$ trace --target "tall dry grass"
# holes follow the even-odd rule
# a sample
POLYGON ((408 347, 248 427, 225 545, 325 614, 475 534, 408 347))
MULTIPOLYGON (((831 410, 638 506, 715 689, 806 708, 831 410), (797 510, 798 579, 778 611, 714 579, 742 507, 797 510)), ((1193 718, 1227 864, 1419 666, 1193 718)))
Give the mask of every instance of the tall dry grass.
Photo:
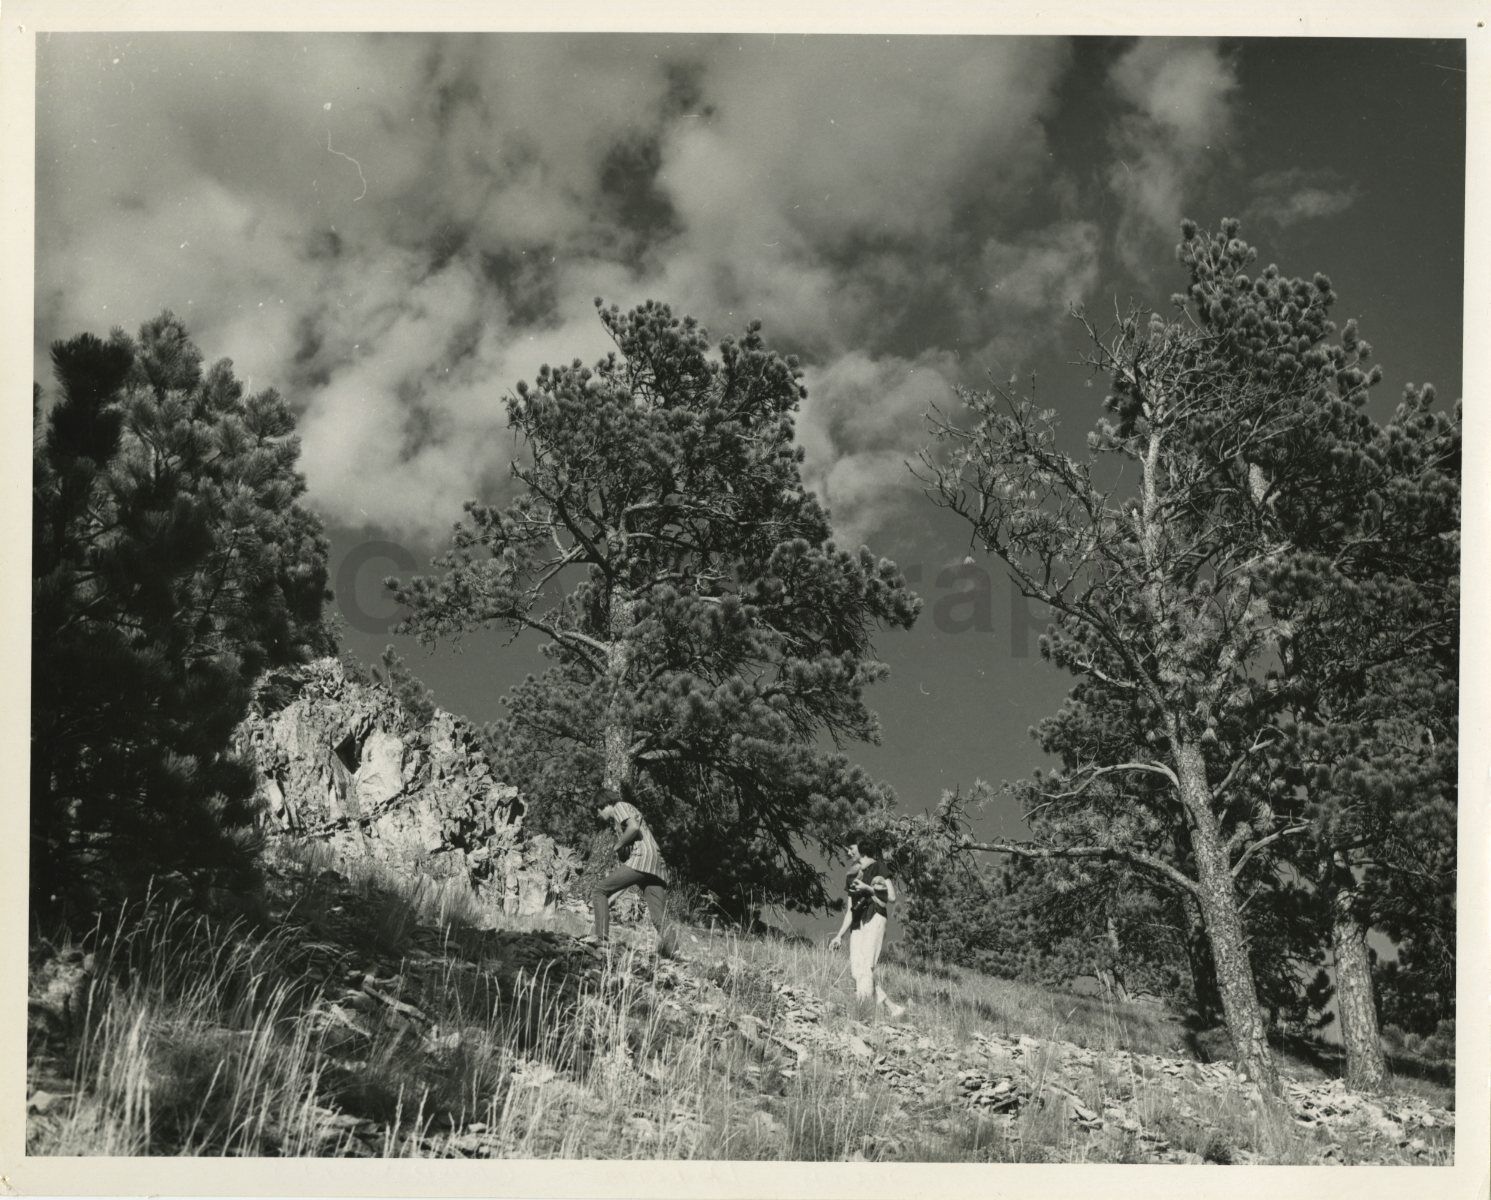
MULTIPOLYGON (((410 952, 415 930, 437 930, 444 945, 426 985, 428 1030, 380 1024, 349 1053, 347 1029, 322 1019, 337 991, 309 980, 306 948, 324 946, 333 913, 309 911, 327 866, 312 859, 291 880, 304 891, 290 905, 302 922, 276 930, 214 920, 176 906, 133 908, 87 939, 98 965, 72 1055, 72 1101, 36 1131, 29 1151, 40 1154, 341 1155, 347 1154, 656 1157, 841 1157, 874 1112, 838 1103, 836 1081, 825 1073, 792 1080, 778 1098, 783 1117, 759 1120, 760 1068, 741 1047, 720 1043, 713 1026, 686 1019, 668 1021, 645 948, 622 941, 598 972, 578 985, 557 978, 554 964, 505 976, 476 949, 493 914, 473 912, 464 898, 424 886, 394 893, 376 868, 355 873, 338 891, 363 903, 345 959, 410 952)), ((759 1001, 760 996, 726 988, 723 1015, 730 1019, 759 1001)), ((503 923, 508 930, 551 929, 554 923, 531 917, 503 923)))
MULTIPOLYGON (((310 854, 284 866, 279 925, 224 922, 167 905, 132 909, 87 939, 99 964, 80 1030, 69 1045, 73 1099, 34 1126, 28 1151, 35 1154, 350 1155, 844 1160, 851 1157, 973 1161, 1123 1161, 1138 1154, 1131 1138, 1086 1135, 1056 1105, 1027 1105, 1014 1119, 991 1119, 934 1097, 911 1107, 865 1065, 817 1054, 793 1070, 727 1031, 747 1019, 766 1031, 780 1027, 782 1001, 773 979, 828 999, 822 1025, 832 1037, 853 1031, 847 958, 824 947, 694 928, 683 939, 690 970, 715 981, 710 1021, 695 998, 683 1003, 654 965, 651 929, 619 930, 611 956, 593 970, 576 974, 573 955, 557 954, 518 969, 493 957, 493 934, 553 946, 552 932, 583 932, 581 918, 501 920, 457 887, 403 886, 372 865, 333 876, 334 864, 310 854), (370 961, 387 962, 418 983, 421 1023, 333 1008, 345 990, 345 976, 370 961)), ((1176 1056, 1179 1034, 1160 1014, 956 971, 931 973, 889 963, 883 981, 894 998, 909 1003, 917 1031, 947 1046, 964 1046, 975 1032, 1036 1036, 1044 1047, 1028 1067, 1038 1085, 1058 1067, 1051 1043, 1176 1056)), ((1090 1107, 1121 1093, 1130 1116, 1207 1161, 1307 1162, 1321 1147, 1278 1110, 1159 1083, 1098 1057, 1079 1089, 1090 1107)))

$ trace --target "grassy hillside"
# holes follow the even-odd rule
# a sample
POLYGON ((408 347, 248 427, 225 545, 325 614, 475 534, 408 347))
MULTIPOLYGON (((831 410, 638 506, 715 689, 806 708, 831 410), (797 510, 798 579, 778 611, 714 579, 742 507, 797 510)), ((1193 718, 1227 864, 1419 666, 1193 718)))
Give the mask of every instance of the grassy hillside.
POLYGON ((1199 1062, 1167 1014, 955 971, 886 966, 886 988, 912 1006, 897 1024, 856 1020, 846 958, 815 945, 689 929, 680 963, 657 961, 651 928, 619 929, 609 955, 579 943, 580 918, 530 919, 496 928, 459 895, 403 890, 371 869, 348 879, 313 858, 279 863, 258 909, 231 923, 165 905, 129 912, 79 943, 33 947, 27 1153, 554 1157, 1091 1162, 1445 1163, 1453 1156, 1453 1099, 1447 1088, 1406 1079, 1391 1098, 1356 1098, 1304 1061, 1288 1061, 1285 1102, 1270 1105, 1224 1064, 1199 1062))

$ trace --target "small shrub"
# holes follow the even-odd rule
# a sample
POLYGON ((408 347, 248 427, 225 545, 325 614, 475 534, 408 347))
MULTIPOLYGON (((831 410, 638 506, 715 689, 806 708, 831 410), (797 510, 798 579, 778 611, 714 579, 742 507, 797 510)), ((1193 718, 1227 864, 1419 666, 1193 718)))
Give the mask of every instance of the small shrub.
POLYGON ((1214 1131, 1208 1138, 1201 1152, 1203 1162, 1222 1165, 1231 1165, 1234 1160, 1233 1150, 1227 1140, 1214 1131))

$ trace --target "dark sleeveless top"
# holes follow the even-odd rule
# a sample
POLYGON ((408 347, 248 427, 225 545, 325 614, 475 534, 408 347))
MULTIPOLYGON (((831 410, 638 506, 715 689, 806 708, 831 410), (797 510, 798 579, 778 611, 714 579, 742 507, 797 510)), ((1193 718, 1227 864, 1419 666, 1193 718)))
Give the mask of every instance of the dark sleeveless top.
MULTIPOLYGON (((863 925, 875 915, 886 916, 888 909, 885 892, 881 890, 873 893, 850 893, 852 926, 863 925)), ((876 876, 886 876, 887 872, 883 863, 878 859, 849 871, 846 875, 846 892, 856 881, 870 885, 876 876)))

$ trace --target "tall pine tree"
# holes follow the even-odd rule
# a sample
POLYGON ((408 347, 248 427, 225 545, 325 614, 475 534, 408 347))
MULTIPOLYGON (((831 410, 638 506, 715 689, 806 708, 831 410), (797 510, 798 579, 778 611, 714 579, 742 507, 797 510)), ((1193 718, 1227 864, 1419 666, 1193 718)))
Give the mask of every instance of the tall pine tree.
POLYGON ((291 412, 275 391, 247 395, 225 359, 206 370, 183 325, 168 313, 144 325, 135 340, 117 330, 107 342, 87 334, 53 345, 59 398, 46 414, 34 454, 32 667, 31 894, 35 913, 63 911, 174 873, 200 882, 241 877, 252 865, 242 832, 250 821, 251 771, 230 752, 231 733, 246 711, 254 680, 263 669, 330 649, 321 621, 326 589, 326 544, 318 521, 297 502, 303 490, 291 412))
MULTIPOLYGON (((1342 863, 1339 852, 1384 845, 1376 832, 1411 808, 1376 780, 1376 812, 1340 840, 1342 805, 1301 785, 1301 745, 1387 683, 1361 688, 1382 648, 1409 637, 1423 661, 1452 659, 1454 531, 1458 490, 1439 465, 1454 434, 1442 418, 1411 417, 1440 450, 1407 454, 1402 428, 1378 429, 1365 412, 1368 390, 1381 373, 1363 368, 1369 351, 1350 324, 1336 336, 1329 279, 1290 279, 1271 266, 1254 279, 1243 270, 1255 257, 1231 221, 1204 237, 1188 222, 1179 254, 1192 273, 1176 319, 1134 313, 1109 337, 1094 336, 1093 363, 1114 385, 1084 462, 1058 450, 1051 413, 1005 391, 965 397, 976 421, 970 428, 938 423, 946 456, 927 460, 933 498, 968 519, 976 540, 1003 560, 1026 595, 1045 603, 1055 620, 1043 652, 1079 678, 1063 711, 1042 724, 1040 738, 1062 768, 1029 788, 1037 844, 983 846, 1032 857, 1117 859, 1188 894, 1200 912, 1222 1006, 1240 1063, 1254 1077, 1274 1082, 1250 943, 1299 946, 1301 967, 1311 965, 1310 915, 1328 909, 1358 925, 1352 943, 1362 946, 1361 913, 1335 892, 1360 880, 1366 862, 1342 863), (1348 645, 1346 597, 1367 595, 1387 611, 1386 636, 1348 645), (1417 534, 1435 547, 1415 566, 1402 557, 1404 516, 1433 517, 1417 534), (1098 459, 1110 455, 1132 466, 1137 478, 1128 490, 1099 484, 1098 459), (1243 921, 1243 889, 1262 904, 1243 921)), ((1357 979, 1339 936, 1334 960, 1344 979, 1357 979)), ((1339 798, 1352 790, 1342 776, 1333 783, 1339 798)))
POLYGON ((872 655, 876 627, 910 627, 919 606, 892 563, 834 545, 826 512, 802 483, 792 417, 804 393, 796 363, 768 350, 754 322, 742 339, 721 341, 716 357, 698 324, 651 302, 628 313, 602 307, 600 317, 617 348, 593 366, 546 367, 508 399, 508 418, 521 452, 512 470, 518 495, 505 507, 470 503, 439 575, 394 586, 413 613, 406 626, 428 641, 487 627, 540 635, 553 667, 513 691, 508 717, 492 732, 498 757, 530 796, 529 821, 575 836, 591 821, 599 786, 631 785, 681 874, 714 890, 737 913, 759 898, 810 906, 823 900, 820 877, 803 855, 808 844, 829 845, 856 819, 891 802, 890 794, 832 746, 879 736, 863 692, 887 670, 872 655))
POLYGON ((1448 895, 1453 914, 1458 629, 1459 416, 1436 407, 1433 389, 1411 387, 1387 424, 1378 424, 1367 412, 1368 389, 1381 377, 1353 320, 1339 330, 1328 318, 1335 294, 1324 275, 1309 282, 1285 276, 1273 265, 1250 277, 1256 254, 1231 225, 1208 237, 1189 227, 1179 253, 1191 276, 1184 302, 1202 327, 1216 334, 1218 369, 1257 381, 1273 397, 1262 415, 1281 430, 1231 470, 1238 533, 1273 565, 1259 596, 1276 620, 1275 661, 1269 673, 1278 700, 1277 735, 1245 778, 1260 814, 1288 813, 1304 834, 1275 850, 1284 868, 1310 881, 1328 925, 1349 1083, 1373 1091, 1385 1082, 1367 943, 1368 927, 1385 923, 1393 895, 1448 895))

